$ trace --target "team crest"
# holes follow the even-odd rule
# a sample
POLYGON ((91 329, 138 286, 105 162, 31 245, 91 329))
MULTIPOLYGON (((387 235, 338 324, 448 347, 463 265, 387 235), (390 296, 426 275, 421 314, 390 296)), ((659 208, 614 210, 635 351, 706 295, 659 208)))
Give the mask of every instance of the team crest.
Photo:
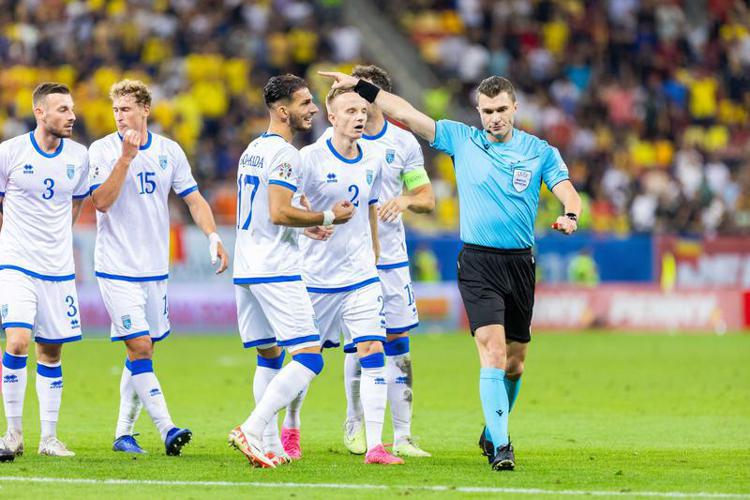
POLYGON ((68 164, 67 167, 66 171, 67 177, 72 180, 75 174, 75 166, 72 164, 68 164))
POLYGON ((393 162, 395 158, 395 150, 393 149, 387 149, 386 152, 386 160, 389 164, 393 163, 393 162))
POLYGON ((367 170, 366 173, 366 180, 368 185, 371 185, 373 181, 374 173, 374 171, 372 170, 367 170))
POLYGON ((124 328, 128 331, 132 326, 132 324, 131 319, 129 315, 125 315, 120 319, 122 319, 122 323, 124 328))
POLYGON ((158 159, 159 163, 159 165, 164 171, 167 167, 168 163, 167 156, 165 155, 159 155, 158 159))
POLYGON ((7 304, 3 304, 0 308, 0 314, 4 320, 7 316, 8 312, 8 306, 7 304))
POLYGON ((525 190, 529 185, 531 181, 532 175, 532 171, 518 168, 513 171, 513 187, 517 192, 521 192, 525 190))

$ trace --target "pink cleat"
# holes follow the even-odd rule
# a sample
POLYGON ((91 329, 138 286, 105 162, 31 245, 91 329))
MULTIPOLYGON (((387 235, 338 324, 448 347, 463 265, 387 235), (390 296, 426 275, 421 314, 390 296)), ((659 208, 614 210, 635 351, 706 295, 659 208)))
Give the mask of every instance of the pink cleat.
POLYGON ((365 457, 364 464, 380 464, 389 465, 404 464, 404 460, 393 455, 386 450, 382 444, 381 444, 368 451, 365 457))
POLYGON ((286 452, 292 460, 298 460, 302 458, 302 453, 300 443, 300 430, 298 429, 288 428, 282 427, 281 440, 283 447, 286 452))

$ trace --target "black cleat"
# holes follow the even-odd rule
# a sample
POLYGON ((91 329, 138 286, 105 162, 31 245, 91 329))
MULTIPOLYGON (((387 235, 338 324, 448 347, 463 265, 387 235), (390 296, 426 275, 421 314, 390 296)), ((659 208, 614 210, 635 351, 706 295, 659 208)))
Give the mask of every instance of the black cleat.
POLYGON ((2 449, 0 449, 0 462, 10 462, 14 461, 16 454, 13 452, 8 450, 2 449))
POLYGON ((498 448, 494 457, 491 461, 492 470, 513 470, 515 466, 515 461, 514 452, 511 442, 506 445, 498 448))
POLYGON ((483 456, 487 457, 488 463, 491 464, 493 459, 495 455, 495 448, 493 443, 486 436, 486 425, 483 429, 478 442, 479 446, 482 451, 483 456))

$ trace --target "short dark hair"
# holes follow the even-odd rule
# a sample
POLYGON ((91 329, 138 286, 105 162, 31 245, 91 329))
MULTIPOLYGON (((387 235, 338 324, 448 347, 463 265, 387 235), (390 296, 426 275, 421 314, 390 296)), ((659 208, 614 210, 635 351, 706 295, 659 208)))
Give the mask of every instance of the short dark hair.
POLYGON ((275 103, 281 100, 285 99, 289 100, 295 92, 303 88, 309 88, 307 82, 303 79, 297 76, 290 74, 275 76, 270 78, 264 87, 263 94, 266 105, 270 107, 275 103))
POLYGON ((32 96, 32 102, 35 107, 46 97, 51 94, 63 94, 68 95, 71 93, 69 88, 65 84, 54 82, 43 82, 34 89, 32 96))
POLYGON ((514 87, 512 83, 506 78, 498 76, 492 76, 482 80, 477 89, 477 94, 483 94, 491 98, 494 97, 503 92, 507 92, 512 101, 515 102, 516 98, 514 87))
POLYGON ((352 76, 369 81, 383 90, 390 93, 392 90, 392 82, 388 73, 383 69, 375 65, 356 65, 352 72, 352 76))

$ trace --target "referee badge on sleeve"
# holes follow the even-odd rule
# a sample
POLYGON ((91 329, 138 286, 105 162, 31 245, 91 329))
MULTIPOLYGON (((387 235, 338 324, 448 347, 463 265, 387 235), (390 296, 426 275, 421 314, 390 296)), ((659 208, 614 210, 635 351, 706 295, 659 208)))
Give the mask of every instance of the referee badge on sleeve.
POLYGON ((529 186, 532 176, 532 171, 518 168, 513 171, 513 185, 514 189, 518 192, 522 192, 529 186))

